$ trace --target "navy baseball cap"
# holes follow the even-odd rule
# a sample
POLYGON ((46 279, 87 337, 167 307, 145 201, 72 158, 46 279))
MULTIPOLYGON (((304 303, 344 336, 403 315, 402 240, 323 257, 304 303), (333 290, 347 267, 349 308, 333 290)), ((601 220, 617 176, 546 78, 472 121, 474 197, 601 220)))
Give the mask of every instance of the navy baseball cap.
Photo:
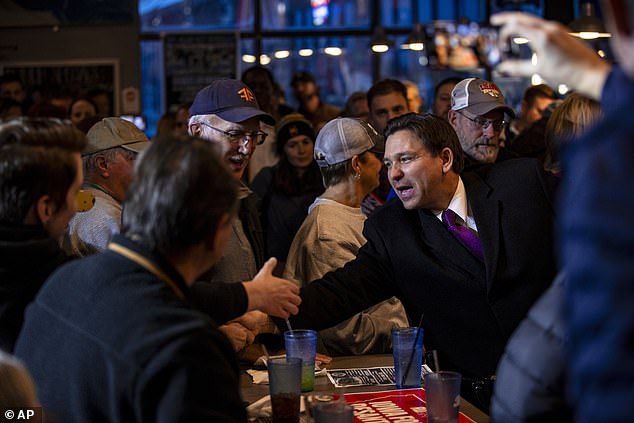
POLYGON ((257 116, 261 121, 270 125, 275 125, 275 121, 273 117, 260 109, 255 96, 251 90, 245 84, 238 80, 232 79, 218 79, 198 92, 190 109, 190 116, 214 114, 229 122, 238 123, 257 116))

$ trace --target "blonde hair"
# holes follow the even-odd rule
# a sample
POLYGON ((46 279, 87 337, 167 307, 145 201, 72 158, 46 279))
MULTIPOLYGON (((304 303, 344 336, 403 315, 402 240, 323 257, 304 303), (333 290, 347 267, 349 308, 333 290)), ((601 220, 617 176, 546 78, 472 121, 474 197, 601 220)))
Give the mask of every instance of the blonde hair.
POLYGON ((1 351, 0 352, 0 408, 19 407, 40 407, 35 385, 28 371, 21 362, 14 357, 1 351))
POLYGON ((590 98, 577 93, 572 93, 559 105, 555 108, 550 117, 546 126, 545 134, 548 151, 548 155, 546 159, 546 168, 558 164, 558 151, 562 143, 566 142, 583 134, 597 122, 602 115, 600 104, 596 101, 590 98))

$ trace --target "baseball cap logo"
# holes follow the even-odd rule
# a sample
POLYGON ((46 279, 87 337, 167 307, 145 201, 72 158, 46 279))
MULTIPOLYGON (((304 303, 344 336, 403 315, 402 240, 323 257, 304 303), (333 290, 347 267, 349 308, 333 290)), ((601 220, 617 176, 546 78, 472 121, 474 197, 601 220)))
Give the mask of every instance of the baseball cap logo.
POLYGON ((483 83, 485 84, 480 84, 479 87, 482 93, 487 94, 491 96, 496 98, 501 96, 501 92, 500 91, 496 85, 491 83, 483 83))
POLYGON ((291 138, 297 136, 299 134, 299 130, 298 130, 297 126, 290 126, 289 129, 289 136, 290 134, 291 138))
POLYGON ((255 97, 251 90, 249 88, 245 87, 238 91, 239 97, 248 102, 253 102, 255 101, 255 97))

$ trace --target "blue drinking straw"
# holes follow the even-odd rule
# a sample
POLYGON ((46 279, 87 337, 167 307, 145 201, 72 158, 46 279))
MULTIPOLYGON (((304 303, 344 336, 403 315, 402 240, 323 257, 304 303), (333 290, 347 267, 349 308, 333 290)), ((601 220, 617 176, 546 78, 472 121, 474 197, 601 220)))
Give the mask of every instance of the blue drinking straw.
MULTIPOLYGON (((401 385, 404 385, 406 377, 410 370, 415 353, 416 349, 416 346, 419 338, 420 332, 422 325, 424 313, 422 313, 420 319, 419 323, 417 327, 417 330, 414 342, 412 348, 412 349, 405 372, 403 373, 402 378, 401 385)), ((420 369, 419 372, 420 374, 420 369)))

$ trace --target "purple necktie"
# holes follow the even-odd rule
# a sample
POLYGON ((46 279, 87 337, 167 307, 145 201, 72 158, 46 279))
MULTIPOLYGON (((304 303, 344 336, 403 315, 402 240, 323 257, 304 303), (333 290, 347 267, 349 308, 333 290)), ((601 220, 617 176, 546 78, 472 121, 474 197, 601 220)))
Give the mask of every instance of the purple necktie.
POLYGON ((449 209, 446 209, 443 213, 442 220, 452 234, 475 256, 483 262, 483 255, 481 243, 477 236, 468 228, 456 223, 456 213, 449 209))

